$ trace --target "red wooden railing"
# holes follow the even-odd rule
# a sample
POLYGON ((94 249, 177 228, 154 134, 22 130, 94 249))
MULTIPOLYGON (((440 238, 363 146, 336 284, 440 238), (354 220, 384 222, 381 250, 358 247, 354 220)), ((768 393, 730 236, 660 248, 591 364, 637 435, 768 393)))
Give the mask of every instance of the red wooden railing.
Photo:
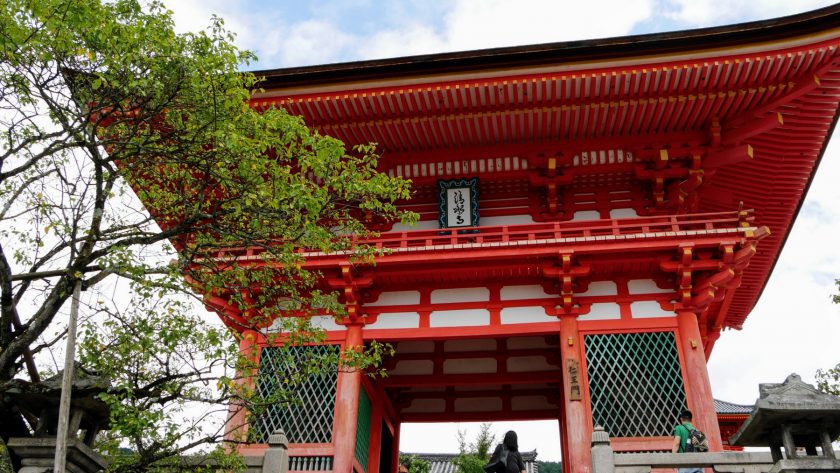
MULTIPOLYGON (((752 226, 753 216, 751 210, 723 212, 580 221, 554 222, 500 226, 485 226, 383 233, 377 237, 361 240, 359 242, 385 250, 430 247, 442 245, 477 245, 497 243, 504 244, 515 242, 584 238, 590 240, 600 237, 642 237, 673 232, 727 230, 731 231, 752 226)), ((266 251, 261 247, 226 248, 218 254, 222 258, 255 257, 266 251)), ((301 248, 306 255, 323 254, 301 248)))
POLYGON ((566 238, 631 235, 665 232, 682 232, 696 230, 731 229, 739 227, 742 221, 749 222, 753 220, 750 212, 735 212, 730 212, 644 217, 617 219, 544 223, 503 226, 476 227, 410 231, 395 233, 383 233, 379 237, 365 240, 364 243, 387 249, 473 243, 501 243, 566 238))

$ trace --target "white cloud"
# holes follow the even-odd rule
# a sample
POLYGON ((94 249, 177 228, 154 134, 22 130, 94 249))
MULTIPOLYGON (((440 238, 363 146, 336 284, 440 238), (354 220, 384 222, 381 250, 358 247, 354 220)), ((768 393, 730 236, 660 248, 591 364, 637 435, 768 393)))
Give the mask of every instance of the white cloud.
POLYGON ((228 28, 237 34, 237 44, 243 48, 258 51, 264 68, 289 67, 343 61, 531 44, 589 38, 616 36, 628 34, 634 26, 652 15, 653 0, 562 2, 547 0, 523 0, 518 2, 462 0, 452 3, 436 24, 422 22, 410 17, 410 12, 377 22, 378 28, 352 33, 348 25, 340 24, 340 17, 313 18, 293 23, 285 22, 281 11, 250 11, 235 2, 182 0, 170 5, 179 31, 197 31, 207 27, 211 14, 222 16, 228 28))
POLYGON ((562 2, 546 0, 524 0, 517 2, 501 0, 462 0, 453 3, 451 9, 443 17, 443 27, 438 30, 431 25, 413 23, 372 33, 369 40, 361 41, 357 50, 353 52, 355 58, 390 57, 418 54, 534 44, 589 38, 616 36, 628 34, 637 23, 649 17, 652 11, 652 0, 629 0, 618 3, 607 0, 584 2, 562 2), (606 9, 615 14, 603 15, 606 9))
POLYGON ((815 9, 833 4, 833 0, 801 0, 797 1, 781 0, 742 1, 720 0, 669 0, 672 5, 663 7, 667 10, 672 10, 667 16, 690 25, 700 26, 758 19, 778 17, 815 9))
POLYGON ((267 51, 268 57, 279 55, 282 63, 291 65, 300 64, 320 64, 337 61, 336 52, 341 52, 350 44, 357 40, 351 36, 344 33, 335 25, 330 22, 318 20, 310 20, 295 24, 281 33, 282 37, 277 44, 276 49, 272 48, 267 51))
POLYGON ((580 1, 524 0, 516 2, 501 0, 464 0, 457 2, 446 18, 446 41, 452 49, 468 49, 521 45, 623 35, 631 31, 635 24, 649 17, 652 12, 652 2, 648 0, 627 0, 619 2, 604 0, 580 1))
POLYGON ((386 30, 378 32, 360 42, 357 52, 359 58, 380 58, 397 57, 430 53, 434 52, 451 50, 443 38, 439 35, 429 26, 417 23, 403 28, 386 30), (360 55, 363 50, 365 55, 360 55))
MULTIPOLYGON (((290 22, 280 8, 258 8, 245 2, 229 2, 221 0, 178 0, 169 3, 178 31, 196 31, 206 28, 212 13, 224 17, 227 28, 236 33, 238 46, 259 52, 261 68, 291 67, 334 62, 541 43, 627 35, 647 21, 663 26, 662 20, 677 22, 669 28, 704 26, 773 17, 809 10, 830 4, 830 0, 758 0, 734 2, 730 0, 592 0, 587 1, 555 0, 459 0, 449 3, 429 5, 428 10, 441 13, 435 22, 432 14, 412 15, 411 3, 385 6, 377 11, 382 18, 368 18, 363 24, 372 26, 358 29, 360 19, 351 15, 328 14, 337 7, 309 8, 315 15, 300 21, 290 22)), ((361 10, 367 2, 360 2, 355 6, 361 10)), ((340 11, 354 11, 345 4, 340 11)))

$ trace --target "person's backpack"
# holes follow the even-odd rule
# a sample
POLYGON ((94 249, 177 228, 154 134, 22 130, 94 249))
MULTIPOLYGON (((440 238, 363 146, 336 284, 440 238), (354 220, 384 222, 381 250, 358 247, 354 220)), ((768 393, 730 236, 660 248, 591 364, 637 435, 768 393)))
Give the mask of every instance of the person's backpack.
POLYGON ((707 452, 709 449, 708 441, 704 433, 696 429, 690 429, 689 432, 688 438, 686 443, 685 452, 707 452))
POLYGON ((507 473, 507 465, 508 449, 503 443, 500 454, 498 458, 484 466, 483 468, 486 473, 507 473))

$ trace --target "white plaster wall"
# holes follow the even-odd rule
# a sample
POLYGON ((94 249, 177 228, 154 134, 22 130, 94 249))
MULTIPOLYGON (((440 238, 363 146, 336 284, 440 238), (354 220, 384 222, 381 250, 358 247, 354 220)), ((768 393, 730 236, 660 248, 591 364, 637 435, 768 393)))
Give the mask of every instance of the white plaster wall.
POLYGON ((391 291, 389 292, 382 292, 376 301, 363 304, 367 307, 372 307, 394 305, 415 305, 420 303, 420 291, 391 291))
POLYGON ((505 286, 501 288, 500 294, 501 300, 517 300, 540 299, 554 296, 546 293, 541 285, 517 285, 515 286, 505 286))
POLYGON ((457 310, 435 311, 430 314, 430 327, 447 327, 470 326, 478 326, 489 325, 490 319, 489 311, 482 309, 468 309, 464 310, 457 310))
POLYGON ((588 287, 586 292, 580 293, 576 295, 580 296, 598 296, 617 295, 618 293, 617 287, 614 281, 596 281, 590 283, 588 287))
POLYGON ((281 323, 279 319, 274 319, 271 325, 260 330, 264 334, 275 334, 281 332, 281 323))
MULTIPOLYGON (((343 325, 337 324, 332 316, 312 316, 309 322, 315 327, 320 329, 333 331, 337 330, 342 331, 346 329, 343 325)), ((282 318, 276 318, 271 325, 261 330, 262 333, 267 334, 275 334, 283 332, 282 318)))
POLYGON ((642 318, 665 317, 676 317, 676 312, 663 310, 658 301, 638 301, 631 304, 631 310, 633 318, 642 318))
POLYGON ((597 211, 578 211, 574 213, 572 221, 577 221, 596 220, 600 219, 600 213, 597 211))
POLYGON ((610 210, 610 218, 614 219, 625 218, 629 218, 638 217, 638 214, 635 209, 631 208, 617 208, 610 210))
POLYGON ((402 312, 400 313, 384 313, 378 315, 375 323, 366 325, 365 329, 387 329, 410 328, 415 328, 419 327, 420 319, 419 313, 413 312, 402 312))
POLYGON ((331 331, 343 331, 347 329, 343 325, 336 324, 334 317, 330 316, 313 316, 311 319, 311 324, 315 327, 320 328, 324 330, 331 331))
POLYGON ((398 222, 393 225, 389 233, 400 232, 407 232, 421 230, 432 230, 439 229, 439 222, 436 220, 423 220, 418 222, 412 226, 403 224, 398 222))
POLYGON ((476 374, 497 373, 497 363, 495 359, 491 358, 473 358, 471 359, 448 359, 444 361, 443 370, 444 374, 476 374))
POLYGON ((661 293, 669 293, 676 292, 672 289, 665 289, 659 288, 654 280, 650 279, 637 279, 628 281, 628 289, 630 294, 638 294, 661 293))
POLYGON ((470 302, 484 302, 489 300, 489 290, 485 287, 475 287, 471 288, 438 289, 431 292, 431 303, 447 303, 470 302))
POLYGON ((557 322, 557 318, 546 314, 544 308, 540 306, 533 306, 529 307, 515 307, 503 308, 500 313, 501 324, 533 323, 548 322, 557 322))
MULTIPOLYGON (((519 215, 498 216, 490 217, 481 217, 479 221, 481 226, 496 226, 515 225, 536 223, 529 214, 523 214, 519 215)), ((522 211, 526 211, 529 209, 522 209, 522 211)))
POLYGON ((620 319, 620 306, 615 303, 595 303, 591 305, 589 313, 578 317, 578 321, 597 320, 609 320, 620 319))

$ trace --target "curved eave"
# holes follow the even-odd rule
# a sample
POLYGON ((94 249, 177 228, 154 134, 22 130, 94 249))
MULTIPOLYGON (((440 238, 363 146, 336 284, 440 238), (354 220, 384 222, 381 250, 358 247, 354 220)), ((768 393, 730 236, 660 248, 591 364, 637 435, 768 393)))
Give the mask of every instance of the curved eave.
POLYGON ((658 56, 693 51, 701 47, 705 49, 727 48, 752 43, 778 41, 793 37, 813 34, 840 26, 840 3, 821 9, 785 17, 724 26, 660 33, 487 49, 309 66, 254 71, 255 75, 266 78, 261 87, 267 89, 399 78, 492 69, 509 69, 568 63, 623 59, 644 56, 658 56))
POLYGON ((725 401, 714 399, 715 410, 719 418, 746 419, 753 410, 755 405, 745 405, 732 403, 725 401))
POLYGON ((840 98, 840 4, 823 9, 783 18, 717 28, 619 38, 423 56, 258 72, 267 76, 266 91, 254 96, 254 107, 280 106, 303 118, 316 129, 350 144, 378 142, 388 156, 381 161, 386 171, 412 178, 399 169, 404 162, 421 169, 437 160, 496 159, 519 155, 525 159, 554 147, 566 147, 567 152, 597 151, 594 146, 621 148, 631 140, 650 149, 705 146, 712 118, 719 118, 725 133, 743 131, 744 123, 765 122, 776 114, 784 115, 784 123, 750 136, 748 144, 755 148, 755 159, 720 167, 701 193, 701 212, 731 211, 742 201, 745 208, 756 208, 756 224, 769 226, 773 234, 761 242, 728 309, 713 308, 725 318, 707 321, 709 330, 741 326, 761 294, 776 263, 835 126, 840 98))

